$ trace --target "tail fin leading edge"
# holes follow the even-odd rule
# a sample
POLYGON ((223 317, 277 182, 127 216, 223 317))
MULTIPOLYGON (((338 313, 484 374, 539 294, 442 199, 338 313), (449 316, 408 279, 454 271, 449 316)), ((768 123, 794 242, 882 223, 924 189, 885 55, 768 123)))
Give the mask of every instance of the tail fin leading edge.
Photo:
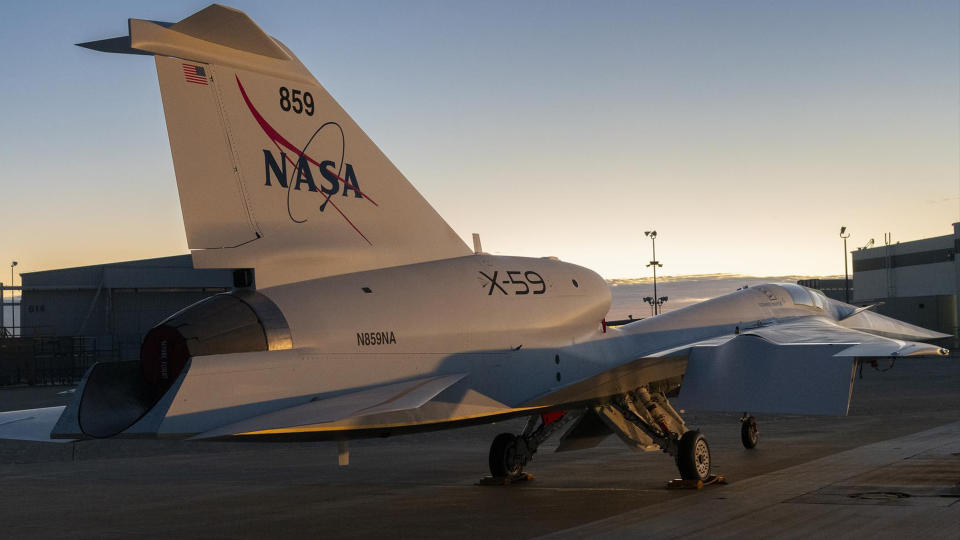
POLYGON ((467 246, 286 47, 266 34, 244 13, 215 4, 173 25, 130 19, 130 37, 80 44, 99 51, 154 54, 189 247, 196 267, 255 268, 259 288, 324 276, 468 255, 467 246))

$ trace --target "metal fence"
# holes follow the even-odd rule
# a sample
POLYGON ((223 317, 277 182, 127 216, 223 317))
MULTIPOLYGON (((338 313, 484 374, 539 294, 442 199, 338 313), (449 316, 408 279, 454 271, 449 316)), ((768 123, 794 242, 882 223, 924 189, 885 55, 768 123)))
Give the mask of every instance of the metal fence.
POLYGON ((96 338, 82 336, 46 336, 42 337, 0 337, 0 386, 21 385, 55 385, 72 384, 78 382, 90 366, 97 362, 116 361, 121 359, 117 348, 98 348, 96 338))

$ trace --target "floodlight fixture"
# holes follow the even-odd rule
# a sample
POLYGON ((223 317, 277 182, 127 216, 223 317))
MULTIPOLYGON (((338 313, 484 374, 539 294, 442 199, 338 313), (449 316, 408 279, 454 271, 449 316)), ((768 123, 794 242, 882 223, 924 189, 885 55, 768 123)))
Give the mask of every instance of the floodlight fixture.
POLYGON ((847 240, 850 236, 850 232, 845 234, 847 228, 843 225, 840 230, 840 236, 843 240, 844 272, 845 278, 844 280, 845 302, 849 304, 850 302, 849 280, 848 261, 847 240))

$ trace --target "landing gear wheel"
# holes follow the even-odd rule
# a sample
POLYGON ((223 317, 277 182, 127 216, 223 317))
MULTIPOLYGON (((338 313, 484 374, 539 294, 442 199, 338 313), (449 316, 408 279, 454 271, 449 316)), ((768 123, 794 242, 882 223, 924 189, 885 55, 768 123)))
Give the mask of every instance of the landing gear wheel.
POLYGON ((496 478, 501 477, 513 477, 520 474, 524 465, 522 456, 518 449, 518 437, 510 433, 500 433, 492 442, 489 454, 489 468, 492 476, 496 478))
POLYGON ((759 436, 758 428, 756 420, 752 415, 745 415, 741 420, 741 441, 744 447, 748 449, 753 449, 758 444, 759 436))
POLYGON ((709 447, 706 440, 699 431, 694 430, 684 433, 679 442, 676 461, 682 479, 706 481, 710 475, 711 463, 709 447))

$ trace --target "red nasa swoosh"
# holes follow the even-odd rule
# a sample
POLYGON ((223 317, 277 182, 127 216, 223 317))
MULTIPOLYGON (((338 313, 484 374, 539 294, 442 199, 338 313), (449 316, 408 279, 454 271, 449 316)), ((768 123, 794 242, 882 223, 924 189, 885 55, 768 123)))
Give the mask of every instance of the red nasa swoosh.
MULTIPOLYGON (((300 156, 302 156, 315 165, 320 167, 320 164, 291 143, 266 121, 253 104, 249 98, 239 78, 236 75, 235 78, 242 96, 250 112, 261 128, 282 153, 281 145, 300 156)), ((347 222, 368 244, 373 245, 370 241, 331 199, 331 194, 321 192, 321 195, 326 197, 326 201, 334 207, 337 211, 347 222)), ((359 190, 355 184, 350 187, 358 192, 364 198, 375 206, 379 206, 374 200, 364 193, 359 190)), ((335 174, 332 174, 335 178, 346 186, 346 181, 335 174)), ((293 166, 297 165, 287 155, 287 159, 293 166)))

